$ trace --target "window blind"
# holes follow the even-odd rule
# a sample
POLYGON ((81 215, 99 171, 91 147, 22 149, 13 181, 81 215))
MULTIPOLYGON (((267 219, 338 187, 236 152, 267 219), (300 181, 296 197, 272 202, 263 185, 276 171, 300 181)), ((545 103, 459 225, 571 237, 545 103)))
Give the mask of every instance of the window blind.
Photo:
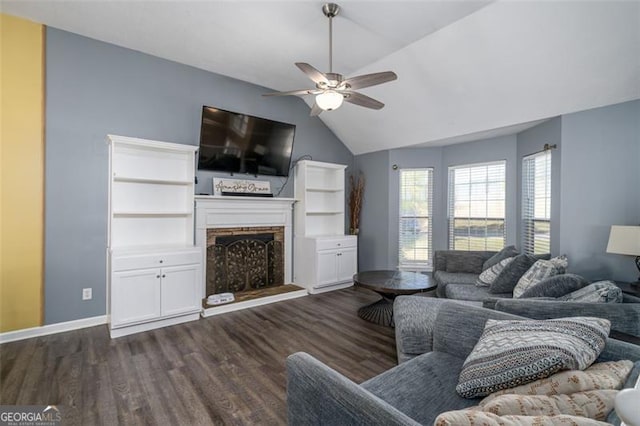
POLYGON ((421 270, 430 269, 432 262, 432 209, 433 187, 433 168, 423 168, 419 169, 400 169, 399 208, 399 269, 421 270))
POLYGON ((551 151, 547 150, 542 152, 523 157, 522 220, 522 251, 529 254, 550 253, 550 218, 551 196, 551 151))
POLYGON ((485 250, 496 251, 502 249, 505 244, 505 208, 506 188, 505 175, 506 161, 449 167, 448 219, 449 223, 449 248, 456 250, 485 250))

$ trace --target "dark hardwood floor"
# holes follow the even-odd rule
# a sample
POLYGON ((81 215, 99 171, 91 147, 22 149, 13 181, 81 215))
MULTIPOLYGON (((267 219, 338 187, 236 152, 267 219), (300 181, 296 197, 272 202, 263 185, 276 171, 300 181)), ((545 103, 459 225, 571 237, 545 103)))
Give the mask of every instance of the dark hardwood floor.
POLYGON ((393 329, 368 323, 356 316, 357 308, 380 297, 372 293, 351 288, 277 303, 111 340, 106 325, 0 345, 0 404, 61 405, 64 425, 121 424, 192 425, 201 424, 286 424, 286 384, 285 357, 297 351, 308 352, 358 383, 376 375, 396 364, 393 329))

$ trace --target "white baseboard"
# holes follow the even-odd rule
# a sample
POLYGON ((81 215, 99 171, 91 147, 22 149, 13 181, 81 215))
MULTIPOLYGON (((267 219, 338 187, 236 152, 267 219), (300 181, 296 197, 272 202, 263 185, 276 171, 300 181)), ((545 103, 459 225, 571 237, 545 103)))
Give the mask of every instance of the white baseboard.
POLYGON ((106 324, 107 322, 107 316, 105 315, 64 322, 14 331, 0 333, 0 344, 5 343, 53 334, 106 324))

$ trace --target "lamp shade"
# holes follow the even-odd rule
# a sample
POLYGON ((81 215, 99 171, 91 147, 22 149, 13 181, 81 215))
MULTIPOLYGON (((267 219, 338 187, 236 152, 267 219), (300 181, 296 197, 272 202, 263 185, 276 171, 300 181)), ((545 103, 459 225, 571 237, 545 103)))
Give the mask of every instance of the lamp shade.
POLYGON ((343 95, 335 91, 331 90, 327 90, 322 93, 317 95, 315 99, 317 106, 323 110, 330 111, 336 109, 342 105, 344 99, 343 95))
POLYGON ((621 254, 625 255, 640 256, 640 226, 622 226, 612 225, 607 248, 607 253, 621 254))

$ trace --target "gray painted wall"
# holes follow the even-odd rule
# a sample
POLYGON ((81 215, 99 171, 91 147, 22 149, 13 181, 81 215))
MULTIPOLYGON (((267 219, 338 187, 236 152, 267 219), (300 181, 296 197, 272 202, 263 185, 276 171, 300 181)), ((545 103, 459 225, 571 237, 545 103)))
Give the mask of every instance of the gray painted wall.
POLYGON ((611 225, 640 225, 640 100, 562 116, 562 168, 560 252, 567 254, 570 262, 569 269, 590 279, 609 278, 624 281, 635 281, 639 275, 632 257, 605 253, 611 225))
POLYGON ((557 148, 552 151, 551 162, 551 245, 551 252, 554 256, 559 255, 561 230, 560 223, 561 191, 561 166, 562 144, 561 126, 562 122, 561 117, 557 117, 517 134, 517 189, 518 197, 517 201, 516 234, 517 247, 521 247, 522 213, 522 159, 526 156, 541 151, 546 143, 551 145, 556 144, 557 148))
MULTIPOLYGON (((49 324, 105 314, 106 272, 107 182, 107 148, 105 137, 108 133, 194 145, 198 145, 202 105, 208 105, 291 123, 297 125, 293 159, 308 153, 315 160, 352 165, 353 155, 318 118, 309 118, 309 109, 303 101, 296 97, 266 98, 259 96, 268 89, 48 27, 46 45, 46 86, 45 247, 45 323, 49 324), (81 302, 81 290, 85 287, 93 287, 93 300, 81 302)), ((199 182, 195 191, 210 193, 212 172, 198 173, 199 182)), ((292 178, 280 196, 292 196, 292 178)), ((279 188, 285 179, 272 178, 272 187, 279 188)))
POLYGON ((364 171, 367 178, 366 198, 375 191, 374 201, 363 208, 362 219, 363 225, 360 230, 360 269, 395 269, 398 265, 399 211, 399 172, 392 169, 393 165, 404 168, 434 167, 433 245, 435 250, 448 249, 447 200, 448 166, 486 162, 506 159, 507 188, 506 237, 507 244, 515 244, 517 227, 516 220, 517 191, 516 174, 517 139, 515 135, 488 139, 479 141, 442 147, 426 148, 398 149, 356 156, 356 166, 364 171), (369 183, 373 177, 376 183, 375 188, 369 183), (386 188, 388 195, 380 194, 386 188))
POLYGON ((386 166, 387 173, 376 177, 379 189, 388 189, 388 197, 379 196, 373 209, 363 210, 363 220, 368 226, 361 230, 361 239, 377 243, 366 247, 366 259, 361 258, 361 269, 397 268, 398 222, 398 175, 390 168, 394 164, 403 167, 434 167, 434 214, 433 242, 435 250, 447 248, 447 166, 507 159, 507 244, 519 245, 522 157, 540 150, 546 142, 559 145, 552 155, 552 253, 567 254, 570 262, 569 270, 591 279, 607 278, 633 282, 638 276, 632 257, 605 253, 611 225, 640 225, 640 105, 639 100, 566 115, 552 119, 517 135, 437 148, 402 149, 357 156, 356 161, 359 167, 374 171, 386 166), (389 158, 386 164, 374 165, 374 159, 385 158, 386 154, 389 158))
POLYGON ((389 170, 389 155, 387 150, 373 153, 356 156, 354 170, 360 170, 365 178, 365 188, 361 213, 358 243, 359 270, 387 269, 391 267, 388 261, 388 252, 389 242, 388 227, 392 222, 389 218, 389 184, 386 171, 389 170))

